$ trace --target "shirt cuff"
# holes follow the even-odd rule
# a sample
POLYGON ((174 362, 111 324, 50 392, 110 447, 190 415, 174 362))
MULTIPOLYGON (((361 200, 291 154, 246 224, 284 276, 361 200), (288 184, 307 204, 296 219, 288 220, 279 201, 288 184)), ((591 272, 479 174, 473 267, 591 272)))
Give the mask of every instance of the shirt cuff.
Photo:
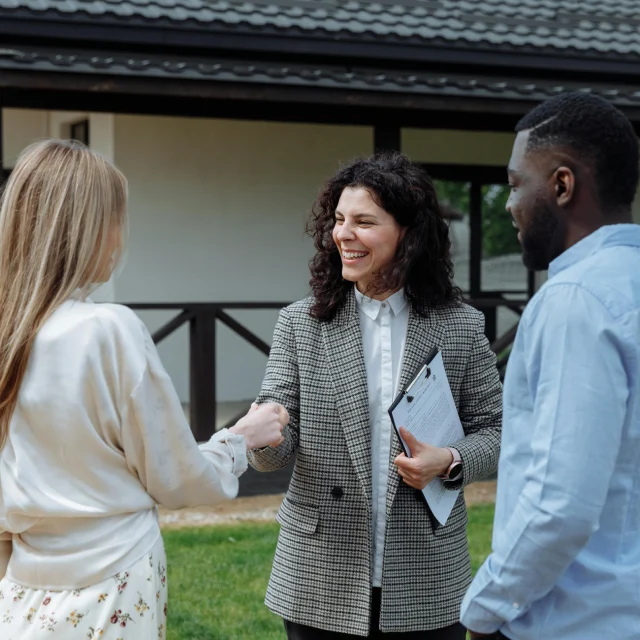
POLYGON ((216 442, 226 445, 229 454, 233 463, 232 472, 236 477, 240 477, 248 468, 248 464, 246 444, 244 436, 230 432, 229 429, 222 429, 214 434, 209 442, 216 442))
POLYGON ((497 632, 507 623, 523 615, 526 610, 522 603, 513 601, 509 594, 493 580, 491 569, 491 555, 478 571, 462 602, 460 619, 463 625, 469 629, 478 633, 491 634, 497 632))

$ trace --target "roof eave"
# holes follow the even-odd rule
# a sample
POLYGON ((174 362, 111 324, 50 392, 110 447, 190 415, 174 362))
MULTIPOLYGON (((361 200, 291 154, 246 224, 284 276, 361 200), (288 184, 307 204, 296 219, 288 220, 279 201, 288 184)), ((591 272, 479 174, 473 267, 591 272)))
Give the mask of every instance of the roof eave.
POLYGON ((638 77, 640 73, 640 55, 614 55, 598 56, 577 50, 529 49, 503 46, 492 48, 486 45, 452 44, 445 41, 404 41, 399 38, 382 38, 369 35, 356 38, 352 35, 315 30, 311 32, 291 29, 262 29, 233 27, 223 24, 211 24, 205 29, 201 23, 183 23, 178 27, 170 21, 153 21, 130 18, 127 22, 104 18, 99 22, 73 15, 61 16, 53 12, 32 13, 8 12, 0 10, 0 40, 19 41, 35 41, 45 39, 67 46, 80 42, 90 42, 116 48, 136 46, 140 49, 171 49, 176 51, 223 52, 233 55, 261 53, 274 56, 306 56, 310 58, 333 60, 351 60, 355 63, 377 63, 384 61, 389 64, 461 66, 471 68, 493 69, 498 73, 511 71, 569 73, 602 76, 638 77))

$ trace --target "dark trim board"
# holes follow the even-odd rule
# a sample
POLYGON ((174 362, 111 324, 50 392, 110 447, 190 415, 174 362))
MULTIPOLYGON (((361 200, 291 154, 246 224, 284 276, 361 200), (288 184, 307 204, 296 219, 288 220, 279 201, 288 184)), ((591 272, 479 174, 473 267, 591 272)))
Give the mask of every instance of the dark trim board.
MULTIPOLYGON (((280 92, 274 87, 249 91, 239 85, 224 92, 209 89, 201 92, 185 86, 183 95, 170 95, 155 93, 153 83, 145 90, 145 82, 134 82, 133 87, 103 77, 100 82, 94 77, 91 82, 66 82, 49 77, 39 83, 36 78, 15 82, 11 72, 0 69, 0 90, 3 108, 16 108, 160 116, 190 117, 361 126, 373 127, 383 122, 402 128, 431 129, 451 129, 463 131, 505 132, 512 133, 518 121, 534 104, 520 104, 521 109, 514 113, 498 111, 505 105, 495 104, 496 111, 492 112, 489 104, 475 106, 480 110, 474 113, 456 110, 457 102, 434 98, 421 104, 397 97, 397 106, 372 106, 355 102, 347 92, 341 104, 325 104, 322 95, 300 93, 294 98, 289 91, 280 92)), ((624 110, 640 136, 640 109, 624 110)), ((336 99, 336 92, 317 90, 336 99)), ((469 109, 472 101, 467 99, 465 107, 469 109)))
POLYGON ((441 164, 422 163, 422 165, 433 179, 467 182, 478 182, 481 184, 507 184, 507 178, 506 166, 490 165, 441 164))
POLYGON ((327 103, 325 99, 336 101, 338 92, 320 91, 308 94, 304 92, 280 91, 272 87, 249 91, 241 85, 200 92, 185 86, 182 95, 164 95, 144 91, 143 83, 136 84, 134 93, 131 86, 124 86, 107 78, 85 84, 47 81, 38 87, 36 82, 17 88, 9 83, 6 72, 0 70, 0 89, 4 83, 3 106, 13 108, 120 113, 143 115, 214 118, 283 122, 374 126, 380 122, 393 122, 395 126, 407 128, 452 129, 475 131, 512 131, 521 114, 511 115, 487 111, 470 114, 457 112, 454 105, 447 106, 445 100, 414 101, 411 105, 399 98, 393 101, 397 106, 375 106, 361 101, 362 96, 344 95, 340 105, 327 103))

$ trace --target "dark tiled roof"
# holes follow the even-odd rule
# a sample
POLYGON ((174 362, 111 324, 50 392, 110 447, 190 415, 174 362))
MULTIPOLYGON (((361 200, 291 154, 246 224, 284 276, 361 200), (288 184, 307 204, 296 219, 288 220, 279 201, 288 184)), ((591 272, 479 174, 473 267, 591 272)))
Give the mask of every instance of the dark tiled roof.
POLYGON ((52 50, 19 46, 14 48, 0 48, 0 69, 14 69, 99 75, 133 76, 198 80, 337 89, 344 88, 361 91, 432 96, 511 99, 525 101, 539 101, 565 91, 583 91, 601 95, 621 107, 640 107, 640 86, 607 85, 602 83, 557 82, 542 79, 534 80, 511 77, 494 78, 489 76, 454 74, 445 75, 432 72, 412 72, 322 65, 286 64, 270 61, 262 62, 222 59, 202 59, 134 54, 116 54, 97 51, 52 50))
POLYGON ((158 24, 216 26, 237 30, 280 30, 297 34, 319 34, 351 39, 376 39, 473 47, 565 51, 617 56, 640 56, 640 0, 395 0, 368 1, 342 0, 256 0, 249 2, 233 0, 0 0, 0 12, 27 10, 34 13, 101 19, 129 20, 136 19, 158 24))

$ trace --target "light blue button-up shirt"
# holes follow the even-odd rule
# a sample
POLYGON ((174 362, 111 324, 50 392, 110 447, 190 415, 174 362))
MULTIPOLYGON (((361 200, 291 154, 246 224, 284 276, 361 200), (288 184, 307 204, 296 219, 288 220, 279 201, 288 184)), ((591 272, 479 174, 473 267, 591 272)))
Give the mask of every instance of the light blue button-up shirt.
POLYGON ((638 640, 640 636, 640 225, 606 225, 562 254, 550 266, 549 279, 524 310, 505 379, 502 442, 492 553, 479 571, 462 605, 462 622, 473 631, 491 633, 499 629, 511 640, 638 640))

